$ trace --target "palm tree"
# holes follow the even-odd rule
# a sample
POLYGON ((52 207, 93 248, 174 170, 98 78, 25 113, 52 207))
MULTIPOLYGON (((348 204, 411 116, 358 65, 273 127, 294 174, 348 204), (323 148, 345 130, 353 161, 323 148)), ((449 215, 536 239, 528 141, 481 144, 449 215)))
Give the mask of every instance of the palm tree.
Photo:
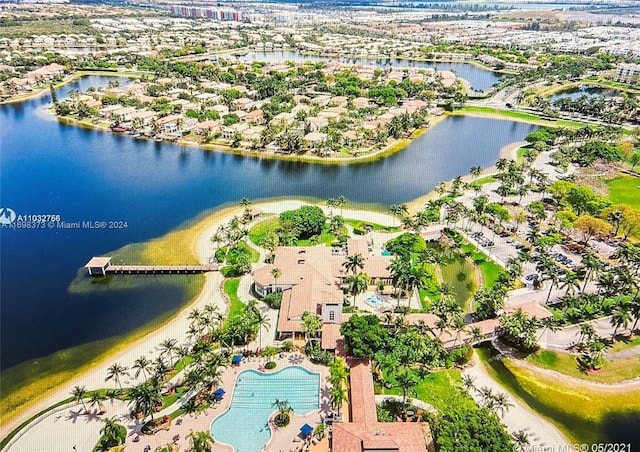
POLYGON ((163 400, 157 385, 153 385, 145 382, 133 387, 128 394, 128 398, 134 406, 134 411, 137 412, 142 413, 143 419, 150 415, 151 421, 154 422, 153 414, 156 410, 156 406, 162 406, 163 400))
MULTIPOLYGON (((409 294, 409 301, 417 290, 418 291, 425 286, 427 280, 430 276, 425 269, 423 264, 419 263, 412 266, 404 281, 404 288, 409 294)), ((418 295, 418 300, 420 303, 420 298, 418 295)))
POLYGON ((470 174, 475 178, 476 178, 481 174, 482 170, 482 166, 472 166, 470 169, 470 174))
POLYGON ((509 397, 505 392, 501 392, 496 394, 493 400, 492 407, 493 405, 493 410, 496 414, 500 411, 500 416, 503 417, 505 413, 509 410, 509 408, 515 406, 509 401, 509 397))
POLYGON ((462 382, 465 389, 469 392, 473 389, 475 389, 475 377, 471 375, 467 374, 464 374, 462 378, 462 382))
POLYGON ((322 327, 322 319, 318 315, 305 311, 301 317, 303 321, 302 329, 305 336, 305 340, 309 337, 315 337, 317 333, 322 327))
POLYGON ((402 217, 406 215, 408 215, 408 209, 406 205, 404 204, 394 204, 389 207, 389 211, 394 217, 394 227, 396 226, 395 222, 395 218, 398 217, 402 217))
POLYGON ((100 430, 104 438, 104 444, 113 447, 122 444, 122 441, 120 435, 123 428, 120 424, 118 424, 114 418, 106 418, 103 420, 104 426, 100 430))
POLYGON ((269 329, 271 325, 270 318, 267 314, 262 313, 258 313, 254 321, 257 326, 258 326, 259 336, 259 347, 260 351, 262 349, 261 344, 261 333, 263 328, 269 329))
POLYGON ((84 398, 87 394, 85 386, 75 386, 72 391, 73 400, 77 403, 77 401, 81 403, 83 407, 85 412, 87 412, 88 411, 84 401, 84 398))
POLYGON ((340 414, 340 409, 343 404, 347 399, 347 394, 345 388, 340 386, 332 386, 329 391, 329 399, 332 405, 337 411, 338 417, 340 414))
POLYGON ((211 452, 212 446, 215 442, 210 433, 205 431, 195 432, 191 431, 187 437, 189 438, 191 450, 189 451, 198 452, 211 452))
POLYGON ((282 274, 282 272, 280 268, 274 267, 271 271, 271 273, 274 279, 274 290, 271 292, 277 292, 277 282, 278 278, 280 278, 282 274))
POLYGON ((343 266, 347 272, 351 272, 355 275, 357 270, 360 270, 364 268, 364 259, 361 253, 351 255, 347 256, 343 266))
POLYGON ((529 438, 529 434, 524 431, 525 430, 521 430, 511 434, 516 450, 520 452, 524 452, 530 444, 529 438))
POLYGON ((341 196, 338 197, 336 201, 336 206, 339 207, 340 207, 340 215, 343 216, 343 207, 346 206, 346 205, 348 201, 346 197, 341 195, 341 196))
POLYGON ((402 404, 404 412, 404 419, 406 419, 406 410, 407 412, 406 401, 407 395, 415 394, 414 388, 418 383, 418 379, 413 370, 405 369, 396 375, 396 386, 401 389, 402 395, 402 404))
POLYGON ((137 379, 140 373, 143 373, 144 380, 147 380, 148 377, 146 371, 150 369, 152 362, 147 358, 144 355, 139 358, 135 360, 132 369, 136 369, 134 376, 137 379))
POLYGON ((611 323, 614 327, 612 334, 612 339, 616 340, 615 339, 618 330, 622 325, 626 330, 632 318, 632 316, 628 309, 624 305, 619 305, 613 310, 611 319, 611 323))
POLYGON ((122 376, 129 376, 129 373, 127 372, 128 368, 117 363, 112 364, 107 370, 107 377, 105 378, 105 382, 113 378, 119 387, 122 393, 122 386, 120 378, 122 376))
POLYGON ((353 303, 355 307, 356 296, 366 291, 368 287, 369 276, 363 273, 357 273, 359 274, 350 275, 346 278, 347 288, 348 286, 348 291, 353 297, 353 303))
POLYGON ((104 404, 102 403, 105 399, 105 395, 99 391, 94 391, 91 395, 89 402, 90 406, 96 407, 97 408, 99 412, 103 412, 104 408, 104 404))
POLYGON ((177 340, 173 338, 169 338, 162 341, 160 345, 162 355, 167 354, 169 359, 169 366, 173 366, 172 354, 177 348, 177 340))
POLYGON ((411 269, 411 263, 408 257, 400 256, 394 256, 389 265, 386 269, 390 270, 391 281, 396 293, 395 294, 399 306, 400 293, 399 292, 404 286, 404 281, 406 280, 407 276, 411 269))

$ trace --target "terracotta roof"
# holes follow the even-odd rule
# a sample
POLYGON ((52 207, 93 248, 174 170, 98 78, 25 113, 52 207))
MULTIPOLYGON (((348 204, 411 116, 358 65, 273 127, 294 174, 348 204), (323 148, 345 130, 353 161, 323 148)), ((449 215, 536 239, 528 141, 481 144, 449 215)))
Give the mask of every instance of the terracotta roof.
POLYGON ((337 341, 342 337, 340 333, 340 324, 336 323, 324 323, 321 331, 322 335, 321 348, 324 350, 335 350, 337 347, 337 341))
POLYGON ((406 452, 427 452, 427 441, 431 441, 430 429, 427 424, 410 422, 406 423, 399 422, 385 423, 377 421, 373 384, 370 361, 350 358, 349 362, 350 366, 350 401, 352 414, 350 423, 334 423, 332 434, 333 450, 344 452, 362 452, 380 450, 406 452))
POLYGON ((503 310, 507 313, 512 313, 520 309, 525 313, 531 318, 542 319, 554 315, 544 307, 537 302, 532 301, 520 305, 507 307, 503 310))

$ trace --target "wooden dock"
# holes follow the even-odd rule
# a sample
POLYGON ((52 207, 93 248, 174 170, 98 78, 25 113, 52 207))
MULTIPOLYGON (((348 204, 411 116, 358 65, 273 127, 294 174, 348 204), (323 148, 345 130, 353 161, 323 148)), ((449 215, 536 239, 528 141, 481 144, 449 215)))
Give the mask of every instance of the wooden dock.
POLYGON ((107 274, 193 274, 216 271, 220 268, 217 264, 193 265, 111 265, 111 257, 93 257, 85 266, 90 276, 103 276, 107 274))
POLYGON ((193 274, 215 271, 219 270, 217 265, 195 265, 173 266, 160 266, 138 265, 110 265, 105 271, 106 273, 121 274, 193 274))

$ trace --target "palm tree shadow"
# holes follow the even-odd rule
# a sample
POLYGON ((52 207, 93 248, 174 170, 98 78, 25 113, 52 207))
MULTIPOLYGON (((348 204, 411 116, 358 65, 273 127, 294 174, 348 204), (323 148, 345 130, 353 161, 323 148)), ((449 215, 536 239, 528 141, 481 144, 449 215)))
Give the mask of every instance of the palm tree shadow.
POLYGON ((69 411, 68 415, 65 420, 69 420, 74 424, 76 423, 78 419, 82 414, 83 410, 81 409, 77 411, 78 412, 71 410, 69 411))
POLYGON ((325 416, 332 412, 332 407, 330 401, 329 392, 330 392, 328 387, 326 387, 321 390, 321 411, 325 416))
POLYGON ((88 423, 92 421, 97 421, 101 422, 102 420, 102 418, 95 412, 91 412, 87 414, 86 413, 86 418, 85 423, 88 423))

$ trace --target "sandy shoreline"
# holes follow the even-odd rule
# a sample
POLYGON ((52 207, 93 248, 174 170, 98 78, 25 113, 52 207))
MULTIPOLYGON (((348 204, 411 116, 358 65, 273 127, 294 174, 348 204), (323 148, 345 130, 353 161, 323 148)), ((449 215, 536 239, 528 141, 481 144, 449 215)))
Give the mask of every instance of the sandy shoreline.
MULTIPOLYGON (((504 146, 500 149, 498 158, 505 158, 505 159, 517 161, 518 155, 518 150, 529 143, 525 141, 521 141, 519 142, 511 143, 504 146)), ((407 203, 408 208, 411 213, 415 213, 423 209, 425 203, 430 200, 436 199, 439 195, 435 190, 433 190, 425 195, 415 199, 407 203)), ((495 164, 490 167, 484 168, 478 178, 482 178, 496 174, 498 171, 495 164)), ((469 182, 477 178, 469 174, 468 174, 466 175, 461 175, 464 182, 469 182)), ((447 185, 451 183, 452 179, 447 181, 444 181, 447 185)))
MULTIPOLYGON (((125 346, 124 350, 120 350, 102 360, 89 370, 54 390, 36 402, 29 405, 19 414, 2 425, 0 429, 0 437, 4 438, 25 421, 56 403, 69 397, 74 386, 86 386, 88 390, 111 387, 111 383, 104 383, 108 367, 116 362, 130 368, 136 359, 142 356, 152 359, 159 355, 158 346, 164 339, 175 338, 180 343, 185 341, 189 324, 188 315, 195 307, 200 309, 207 304, 218 305, 222 313, 226 311, 226 298, 221 294, 222 275, 217 272, 207 273, 203 288, 193 302, 187 305, 169 321, 149 334, 125 346)), ((243 209, 239 207, 228 207, 213 213, 198 222, 203 224, 203 229, 198 228, 192 242, 192 248, 201 263, 207 263, 214 250, 210 238, 218 227, 227 222, 235 215, 241 214, 243 209)), ((295 199, 287 200, 276 200, 252 205, 261 209, 266 213, 277 214, 286 210, 295 209, 308 202, 295 199)), ((389 226, 393 225, 393 218, 389 215, 371 211, 343 209, 346 218, 356 218, 389 226)), ((135 384, 135 378, 128 378, 130 384, 135 384)), ((326 206, 321 206, 327 211, 326 206)))

